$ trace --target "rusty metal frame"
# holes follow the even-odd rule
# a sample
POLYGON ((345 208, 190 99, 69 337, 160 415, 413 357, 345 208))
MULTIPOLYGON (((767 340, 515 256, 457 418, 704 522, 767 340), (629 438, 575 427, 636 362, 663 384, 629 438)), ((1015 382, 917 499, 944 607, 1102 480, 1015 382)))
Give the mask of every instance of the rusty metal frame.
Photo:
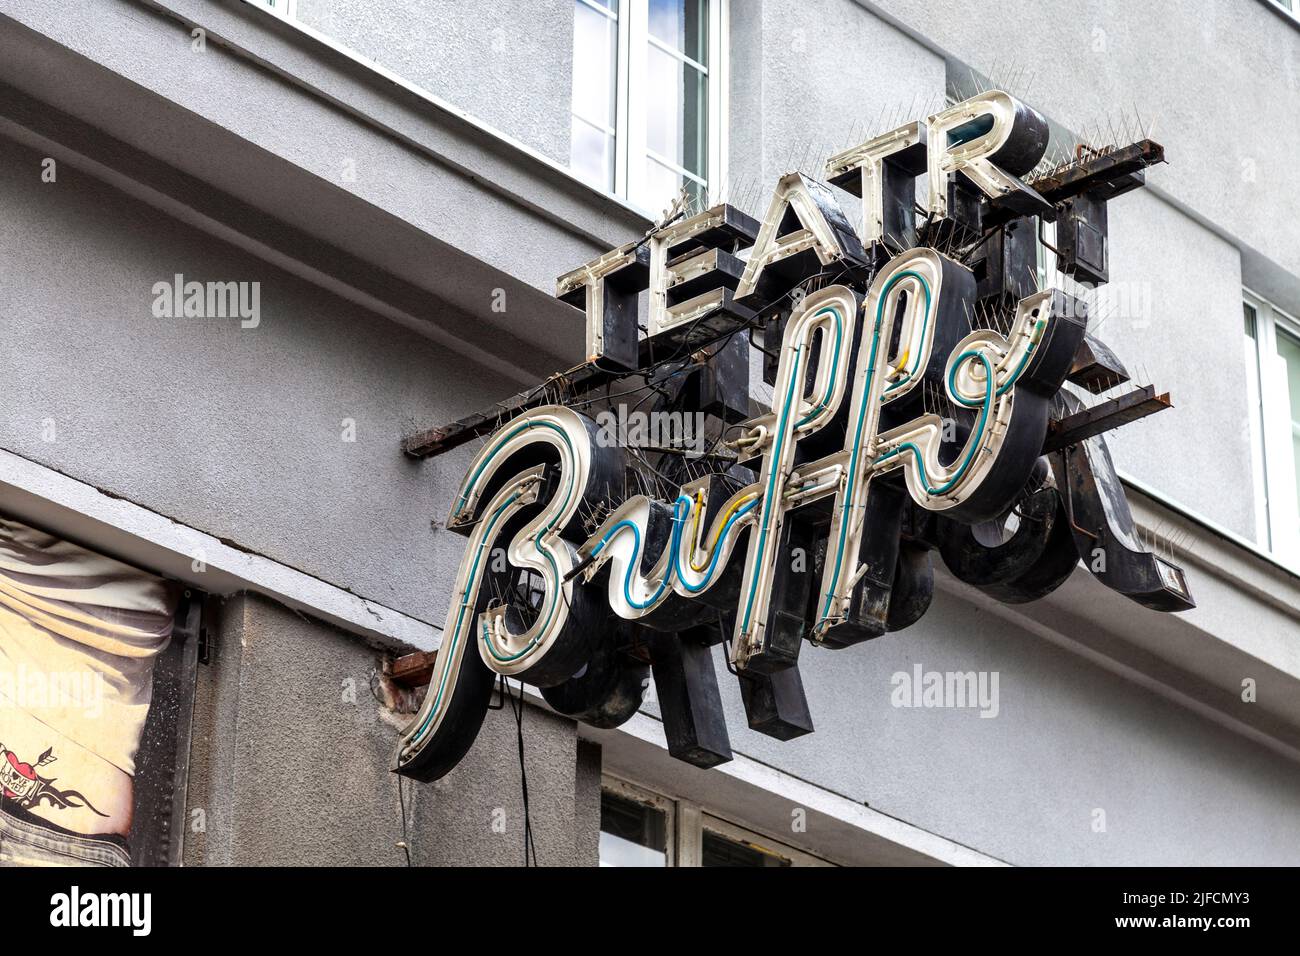
POLYGON ((186 589, 178 605, 171 641, 154 663, 153 700, 148 713, 137 760, 134 803, 134 820, 131 833, 132 865, 137 867, 182 866, 195 693, 205 612, 210 603, 206 594, 195 589, 186 589))

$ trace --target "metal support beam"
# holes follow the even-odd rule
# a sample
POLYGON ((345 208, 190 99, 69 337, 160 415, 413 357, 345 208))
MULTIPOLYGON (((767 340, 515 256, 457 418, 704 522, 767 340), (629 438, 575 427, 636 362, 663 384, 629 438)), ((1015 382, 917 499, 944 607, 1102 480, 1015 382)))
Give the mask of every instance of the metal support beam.
POLYGON ((1148 385, 1066 417, 1049 423, 1048 432, 1043 448, 1043 453, 1047 454, 1101 433, 1172 407, 1168 392, 1157 396, 1154 386, 1148 385))

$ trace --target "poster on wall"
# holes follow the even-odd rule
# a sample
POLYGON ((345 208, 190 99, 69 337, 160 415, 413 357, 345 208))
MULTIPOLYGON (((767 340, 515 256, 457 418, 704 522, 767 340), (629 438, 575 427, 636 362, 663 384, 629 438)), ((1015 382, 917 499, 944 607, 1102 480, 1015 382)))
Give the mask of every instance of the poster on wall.
POLYGON ((202 601, 199 593, 0 513, 0 866, 130 866, 178 864, 185 773, 202 601))

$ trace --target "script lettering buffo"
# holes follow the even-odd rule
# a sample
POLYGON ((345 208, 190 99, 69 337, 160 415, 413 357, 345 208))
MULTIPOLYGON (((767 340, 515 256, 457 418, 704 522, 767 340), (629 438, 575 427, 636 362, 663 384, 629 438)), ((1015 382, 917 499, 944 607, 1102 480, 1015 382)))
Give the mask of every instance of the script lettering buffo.
POLYGON ((598 598, 566 579, 578 560, 574 540, 581 540, 580 505, 608 500, 624 466, 618 449, 603 448, 593 440, 597 428, 591 420, 568 408, 549 406, 529 411, 497 431, 475 458, 455 498, 446 527, 468 535, 429 688, 419 713, 404 733, 398 750, 396 770, 423 780, 440 777, 464 756, 482 724, 496 674, 518 677, 540 686, 559 683, 571 676, 591 652, 593 634, 605 616, 598 598), (499 600, 517 582, 519 569, 526 570, 539 598, 526 621, 518 604, 499 600), (506 539, 510 569, 494 571, 491 552, 506 539))
MULTIPOLYGON (((1123 417, 1089 412, 1070 388, 1100 393, 1129 381, 1123 364, 1087 330, 1085 304, 1035 280, 1039 219, 1058 222, 1058 263, 1065 274, 1105 282, 1105 203, 1142 183, 1140 171, 1164 157, 1151 140, 1086 156, 1025 182, 1045 153, 1048 127, 1040 114, 994 89, 831 156, 826 178, 862 199, 863 228, 855 234, 829 187, 797 172, 780 178, 761 223, 728 204, 672 217, 645 235, 558 278, 555 293, 587 314, 587 361, 547 385, 575 396, 575 407, 533 404, 533 392, 515 397, 519 414, 488 437, 456 495, 446 527, 468 536, 428 692, 399 746, 395 770, 424 780, 441 777, 462 758, 478 732, 498 674, 537 685, 552 708, 596 727, 615 727, 635 714, 653 666, 670 754, 705 768, 731 757, 710 646, 726 644, 751 729, 785 740, 813 730, 797 660, 803 643, 841 649, 913 625, 927 610, 934 590, 932 555, 938 553, 956 577, 1002 601, 1030 601, 1053 591, 1101 541, 1106 560, 1087 569, 1110 588, 1145 606, 1176 612, 1195 606, 1180 568, 1141 547, 1101 433, 1169 401, 1130 396, 1123 417), (624 413, 642 410, 712 423, 711 445, 703 448, 621 447, 578 410, 603 401, 624 413), (771 401, 756 415, 750 381, 751 348, 761 351, 771 401), (1060 231, 1087 219, 1087 241, 1060 231), (916 207, 916 184, 925 176, 925 208, 916 207)), ((451 435, 483 435, 490 412, 456 423, 430 442, 452 447, 451 435)))

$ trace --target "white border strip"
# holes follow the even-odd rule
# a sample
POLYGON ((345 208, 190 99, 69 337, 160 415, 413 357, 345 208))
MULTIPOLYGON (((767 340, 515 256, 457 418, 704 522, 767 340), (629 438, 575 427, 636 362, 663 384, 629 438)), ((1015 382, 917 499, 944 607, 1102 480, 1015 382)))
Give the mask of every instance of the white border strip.
POLYGON ((228 594, 246 590, 262 594, 294 609, 363 637, 397 648, 433 649, 440 635, 432 625, 354 594, 335 585, 264 556, 240 549, 204 532, 0 448, 0 510, 17 520, 25 521, 147 569, 184 582, 209 593, 228 594))

